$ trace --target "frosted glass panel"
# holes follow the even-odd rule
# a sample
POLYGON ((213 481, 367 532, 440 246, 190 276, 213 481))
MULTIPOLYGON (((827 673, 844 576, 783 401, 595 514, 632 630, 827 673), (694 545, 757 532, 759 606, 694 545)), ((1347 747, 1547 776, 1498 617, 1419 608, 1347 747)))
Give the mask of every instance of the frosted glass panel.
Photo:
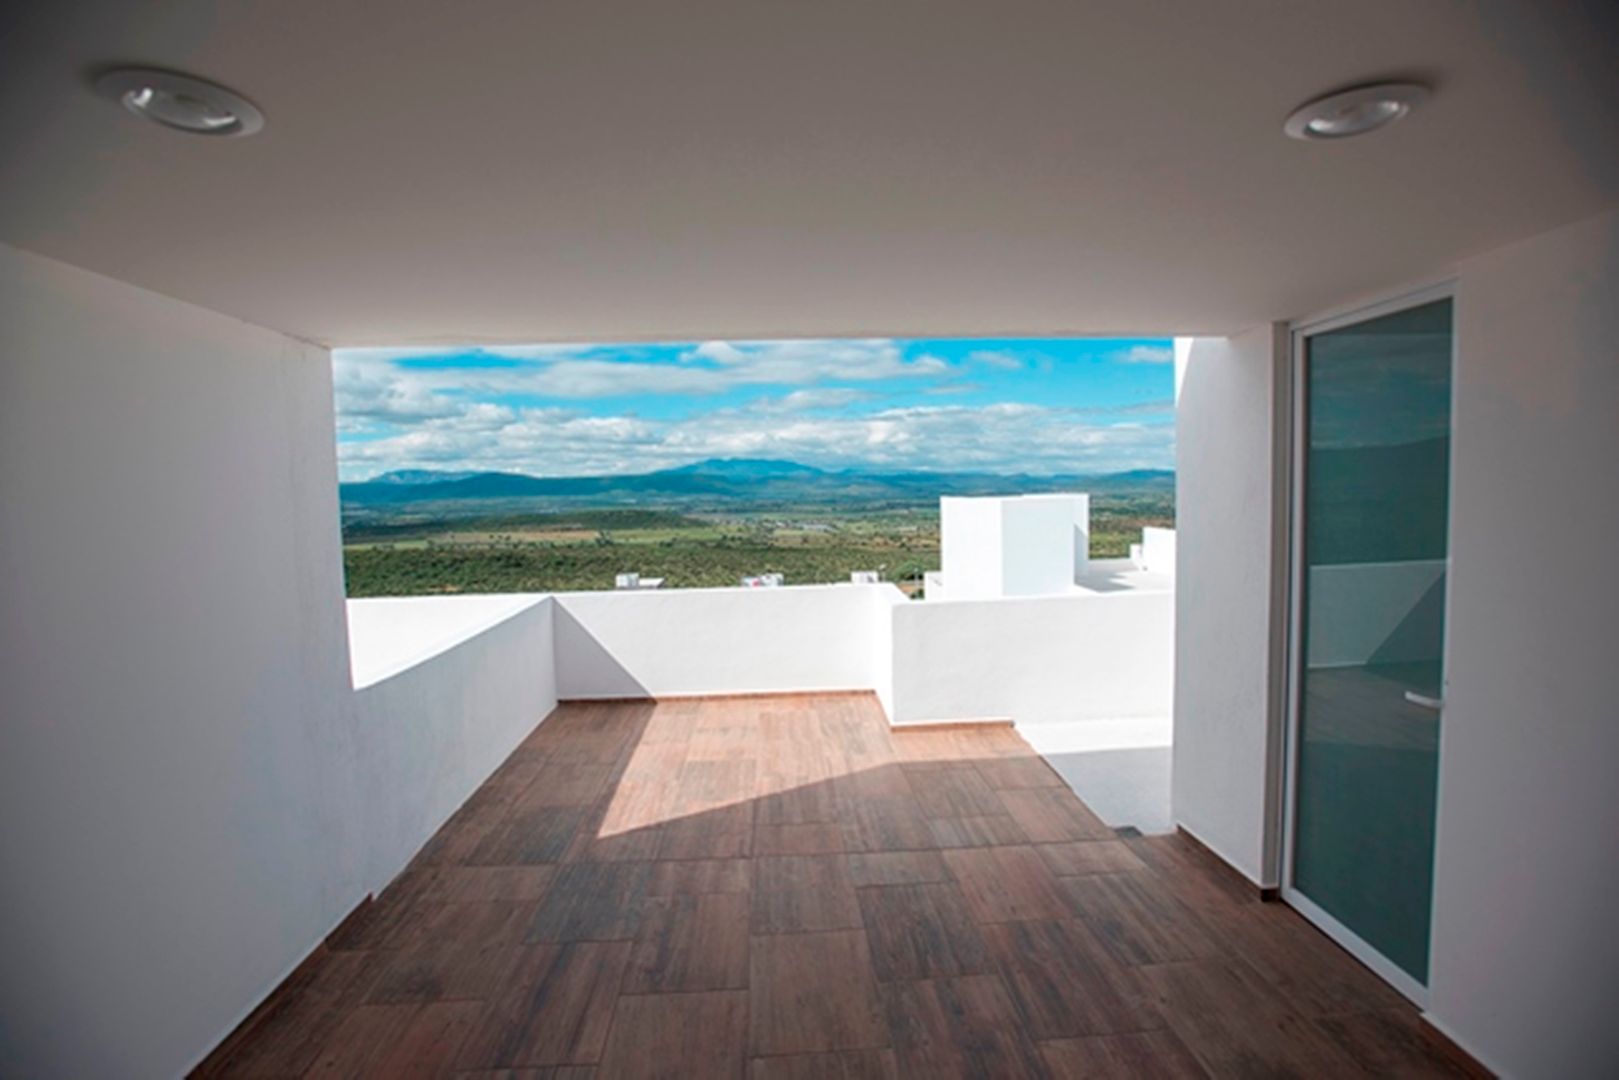
POLYGON ((1303 671, 1295 784, 1293 887, 1418 981, 1427 980, 1439 723, 1438 709, 1408 700, 1407 691, 1434 703, 1441 696, 1447 530, 1451 363, 1451 301, 1444 300, 1307 338, 1305 362, 1305 413, 1303 671))

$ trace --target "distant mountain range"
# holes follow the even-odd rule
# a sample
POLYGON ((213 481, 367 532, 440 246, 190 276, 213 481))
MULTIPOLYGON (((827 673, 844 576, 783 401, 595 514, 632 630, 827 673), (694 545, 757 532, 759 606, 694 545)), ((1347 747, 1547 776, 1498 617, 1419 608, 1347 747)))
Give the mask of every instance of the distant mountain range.
POLYGON ((402 469, 382 473, 365 482, 373 484, 416 485, 459 481, 483 474, 477 471, 462 471, 458 472, 414 469, 402 469))
POLYGON ((481 473, 402 470, 384 473, 368 481, 341 484, 341 499, 347 507, 378 507, 423 502, 512 500, 516 499, 581 500, 602 504, 671 501, 824 501, 850 499, 914 502, 946 495, 1003 494, 1066 490, 1114 493, 1174 491, 1174 473, 1167 470, 1138 470, 1100 475, 1037 476, 963 472, 884 471, 861 469, 825 470, 792 461, 734 458, 707 460, 680 467, 640 474, 572 477, 537 477, 518 473, 488 472, 481 473))

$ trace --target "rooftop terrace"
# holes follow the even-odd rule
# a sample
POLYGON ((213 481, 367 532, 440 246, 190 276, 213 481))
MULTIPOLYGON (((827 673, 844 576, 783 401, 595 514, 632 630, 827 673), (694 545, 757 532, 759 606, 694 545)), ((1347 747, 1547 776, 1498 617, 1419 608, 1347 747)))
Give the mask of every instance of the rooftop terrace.
POLYGON ((577 1066, 545 1076, 1035 1076, 1453 1074, 1456 1070, 1421 1033, 1415 1009, 1287 908, 1261 903, 1254 889, 1183 838, 1123 835, 1104 825, 1008 725, 892 731, 871 694, 812 694, 643 702, 566 703, 534 730, 375 901, 363 907, 202 1067, 202 1075, 446 1075, 461 1071, 577 1066))

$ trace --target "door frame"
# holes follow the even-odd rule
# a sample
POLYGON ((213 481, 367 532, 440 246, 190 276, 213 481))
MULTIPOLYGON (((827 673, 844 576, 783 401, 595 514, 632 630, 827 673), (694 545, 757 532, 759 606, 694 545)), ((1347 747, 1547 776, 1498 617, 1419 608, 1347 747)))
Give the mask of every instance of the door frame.
MULTIPOLYGON (((1456 385, 1455 280, 1449 280, 1367 305, 1289 324, 1287 440, 1288 445, 1287 552, 1287 589, 1284 661, 1283 788, 1279 890, 1282 899, 1338 944, 1423 1010, 1428 1007, 1430 988, 1390 961, 1353 931, 1313 902, 1294 886, 1294 846, 1296 837, 1298 740, 1304 659, 1302 649, 1305 588, 1304 494, 1307 481, 1307 414, 1306 341, 1312 336, 1445 299, 1452 301, 1451 360, 1451 410, 1453 438, 1456 385)), ((1447 521, 1445 615, 1442 670, 1448 673, 1451 583, 1447 521)), ((1445 724, 1440 716, 1440 752, 1442 760, 1445 724)), ((1454 483, 1454 454, 1446 482, 1454 483)), ((1435 912, 1430 907, 1429 922, 1431 931, 1435 912)), ((1430 933, 1430 980, 1432 974, 1430 933)))

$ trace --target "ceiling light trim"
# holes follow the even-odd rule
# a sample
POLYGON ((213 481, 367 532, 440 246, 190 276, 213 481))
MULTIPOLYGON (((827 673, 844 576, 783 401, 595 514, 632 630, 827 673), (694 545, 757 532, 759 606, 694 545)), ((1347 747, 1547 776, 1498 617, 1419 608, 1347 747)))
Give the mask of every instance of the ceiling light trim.
POLYGON ((1423 83, 1403 81, 1363 84, 1313 99, 1296 108, 1285 120, 1282 130, 1291 138, 1307 141, 1330 141, 1370 133, 1400 120, 1430 96, 1432 90, 1423 83))
POLYGON ((264 128, 265 118, 262 111, 240 94, 210 81, 166 70, 143 68, 120 68, 105 72, 96 78, 94 86, 98 95, 123 105, 128 111, 172 130, 213 137, 239 137, 253 134, 264 128))

